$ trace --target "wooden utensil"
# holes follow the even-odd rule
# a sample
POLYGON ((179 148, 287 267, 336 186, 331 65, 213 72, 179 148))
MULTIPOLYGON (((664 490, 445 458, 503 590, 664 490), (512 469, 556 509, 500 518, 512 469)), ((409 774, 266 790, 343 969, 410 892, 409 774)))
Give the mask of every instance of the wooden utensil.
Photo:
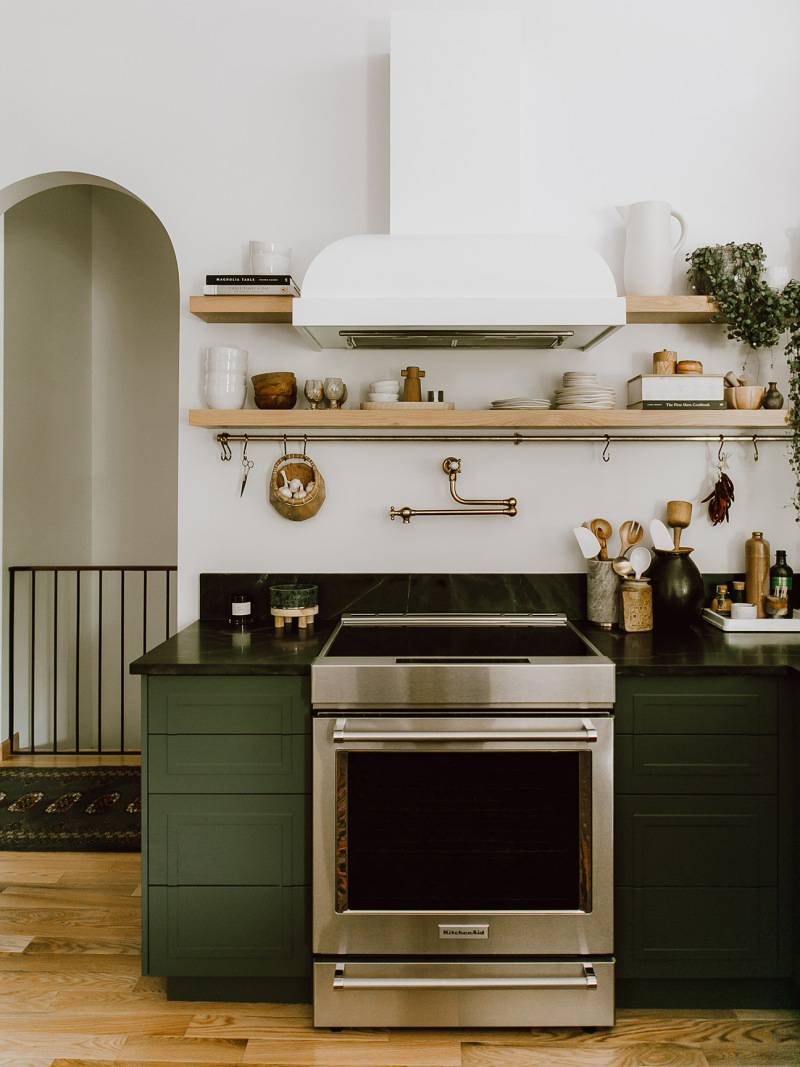
POLYGON ((590 528, 597 538, 600 544, 600 549, 599 560, 608 561, 607 547, 607 543, 611 536, 613 531, 611 525, 608 521, 601 518, 596 518, 590 522, 590 528))
POLYGON ((633 520, 626 520, 620 527, 619 531, 620 541, 620 546, 619 557, 624 557, 627 551, 642 540, 644 534, 644 530, 641 524, 633 520))
POLYGON ((669 501, 667 504, 667 525, 673 529, 673 535, 674 539, 673 550, 677 551, 680 546, 680 541, 681 531, 690 525, 692 510, 692 503, 685 501, 669 501))

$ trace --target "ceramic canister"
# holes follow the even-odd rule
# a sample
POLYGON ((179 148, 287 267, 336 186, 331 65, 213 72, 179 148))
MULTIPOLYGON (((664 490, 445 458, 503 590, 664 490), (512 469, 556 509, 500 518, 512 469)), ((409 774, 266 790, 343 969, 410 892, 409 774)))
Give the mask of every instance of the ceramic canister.
POLYGON ((619 621, 619 587, 620 579, 613 569, 613 562, 594 559, 588 559, 587 564, 587 620, 608 628, 619 621))

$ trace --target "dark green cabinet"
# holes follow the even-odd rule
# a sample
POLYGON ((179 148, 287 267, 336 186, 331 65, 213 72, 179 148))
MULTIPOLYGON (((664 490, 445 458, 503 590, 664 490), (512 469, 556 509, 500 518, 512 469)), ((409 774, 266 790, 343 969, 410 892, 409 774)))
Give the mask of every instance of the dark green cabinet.
POLYGON ((684 982, 688 980, 781 979, 790 975, 790 961, 780 938, 789 890, 785 876, 786 835, 781 832, 789 795, 785 760, 781 760, 781 684, 778 678, 742 676, 647 677, 618 679, 615 764, 615 944, 618 977, 633 986, 646 980, 684 982))
POLYGON ((308 999, 311 973, 310 926, 310 697, 307 677, 150 677, 145 679, 143 767, 143 953, 145 973, 167 976, 169 992, 178 984, 180 997, 206 997, 209 980, 214 980, 214 999, 308 999))

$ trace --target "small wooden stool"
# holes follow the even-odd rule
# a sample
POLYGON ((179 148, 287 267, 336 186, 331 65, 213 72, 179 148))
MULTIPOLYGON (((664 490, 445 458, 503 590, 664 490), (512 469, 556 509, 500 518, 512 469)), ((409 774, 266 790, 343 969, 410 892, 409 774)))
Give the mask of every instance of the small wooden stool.
POLYGON ((302 608, 278 608, 272 607, 270 610, 273 617, 276 630, 282 630, 287 622, 291 627, 291 620, 296 617, 299 629, 305 629, 309 627, 313 627, 314 617, 318 612, 318 605, 302 608))

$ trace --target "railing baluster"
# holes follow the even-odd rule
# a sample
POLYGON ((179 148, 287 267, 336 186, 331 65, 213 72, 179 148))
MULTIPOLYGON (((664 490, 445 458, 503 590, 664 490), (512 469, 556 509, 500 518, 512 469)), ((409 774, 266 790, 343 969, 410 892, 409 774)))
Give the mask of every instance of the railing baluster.
POLYGON ((80 635, 81 585, 81 570, 76 570, 76 616, 75 665, 75 751, 80 753, 80 635))
POLYGON ((125 734, 124 729, 125 707, 125 571, 121 567, 120 572, 120 676, 120 751, 124 750, 124 740, 125 734))
POLYGON ((97 713, 97 746, 98 752, 103 752, 102 735, 102 683, 103 661, 103 571, 100 570, 98 576, 98 668, 97 691, 98 706, 97 713))
POLYGON ((34 723, 35 689, 35 620, 36 598, 36 573, 33 572, 31 578, 31 641, 30 664, 29 705, 29 747, 31 752, 35 752, 34 723))
POLYGON ((168 639, 170 635, 169 614, 170 604, 170 571, 165 569, 165 584, 166 588, 165 601, 165 639, 168 639))
POLYGON ((53 744, 52 749, 55 754, 58 750, 58 574, 58 570, 54 570, 54 617, 53 662, 53 744))
POLYGON ((15 749, 14 743, 15 727, 15 670, 14 666, 15 652, 14 630, 15 626, 15 597, 16 571, 12 568, 10 572, 9 611, 9 710, 10 750, 12 754, 15 749))

